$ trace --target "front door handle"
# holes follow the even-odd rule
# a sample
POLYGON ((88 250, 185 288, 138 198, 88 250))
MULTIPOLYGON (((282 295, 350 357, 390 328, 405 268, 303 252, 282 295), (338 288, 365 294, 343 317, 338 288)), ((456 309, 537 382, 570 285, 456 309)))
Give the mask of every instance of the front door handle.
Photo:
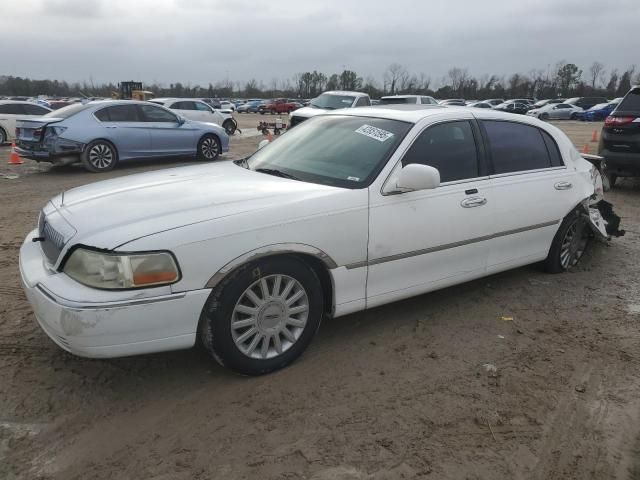
POLYGON ((108 125, 104 128, 112 129, 116 129, 118 127, 114 125, 108 125))
POLYGON ((567 190, 572 188, 572 183, 566 181, 562 181, 560 182, 559 182, 554 185, 555 189, 560 190, 567 190))
POLYGON ((465 208, 469 208, 481 206, 486 204, 487 203, 487 199, 482 197, 471 197, 465 199, 461 201, 461 206, 465 208))

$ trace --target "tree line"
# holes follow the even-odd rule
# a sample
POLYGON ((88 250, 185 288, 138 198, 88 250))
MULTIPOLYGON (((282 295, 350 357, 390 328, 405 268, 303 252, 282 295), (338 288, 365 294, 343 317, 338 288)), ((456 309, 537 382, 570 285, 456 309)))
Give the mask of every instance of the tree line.
MULTIPOLYGON (((608 71, 603 63, 596 61, 584 72, 576 64, 559 61, 552 69, 533 69, 526 73, 516 73, 509 75, 485 75, 478 77, 471 75, 467 68, 452 67, 444 77, 434 81, 425 73, 413 74, 403 65, 396 63, 389 65, 380 80, 370 76, 363 78, 353 71, 345 69, 340 73, 326 74, 318 71, 298 73, 287 79, 273 79, 267 83, 253 79, 245 82, 223 81, 204 86, 178 82, 167 85, 157 84, 145 84, 145 88, 160 97, 188 97, 229 98, 233 97, 256 98, 286 97, 293 98, 312 98, 327 90, 353 90, 366 92, 374 99, 384 95, 405 94, 429 95, 438 98, 486 99, 491 98, 546 98, 580 96, 602 96, 610 98, 622 96, 635 84, 640 84, 640 73, 633 65, 621 72, 614 68, 608 71)), ((58 97, 110 97, 112 92, 118 92, 118 85, 113 83, 76 82, 72 83, 55 80, 38 80, 6 75, 0 77, 0 96, 31 96, 44 95, 58 97)))

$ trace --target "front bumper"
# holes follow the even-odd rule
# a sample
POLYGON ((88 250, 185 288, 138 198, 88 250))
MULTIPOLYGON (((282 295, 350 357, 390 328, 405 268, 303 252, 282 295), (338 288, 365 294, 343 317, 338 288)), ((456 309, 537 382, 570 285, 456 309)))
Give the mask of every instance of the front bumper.
POLYGON ((38 234, 35 229, 27 237, 20 250, 20 271, 23 288, 41 328, 57 345, 69 352, 83 357, 102 358, 126 356, 186 348, 194 346, 199 317, 210 292, 209 289, 159 295, 154 296, 153 289, 139 290, 135 296, 130 292, 104 291, 82 286, 63 273, 51 271, 38 243, 31 241, 38 234))

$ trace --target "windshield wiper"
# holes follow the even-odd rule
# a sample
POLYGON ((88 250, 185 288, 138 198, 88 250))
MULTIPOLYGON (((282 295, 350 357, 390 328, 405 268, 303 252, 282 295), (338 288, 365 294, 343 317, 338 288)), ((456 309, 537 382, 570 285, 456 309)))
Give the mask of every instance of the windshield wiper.
POLYGON ((267 174, 284 178, 295 180, 300 180, 299 178, 287 173, 280 170, 269 168, 258 168, 254 171, 267 174))

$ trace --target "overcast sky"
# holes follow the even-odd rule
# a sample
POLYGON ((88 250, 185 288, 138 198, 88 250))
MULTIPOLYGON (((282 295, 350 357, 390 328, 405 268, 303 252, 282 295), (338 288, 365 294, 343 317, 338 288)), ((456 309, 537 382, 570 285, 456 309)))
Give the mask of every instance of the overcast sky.
POLYGON ((338 0, 334 1, 306 0, 1 0, 0 74, 79 81, 106 81, 137 80, 167 84, 178 81, 204 85, 229 78, 240 82, 255 78, 269 84, 273 78, 289 78, 296 72, 316 69, 330 74, 348 68, 362 76, 380 79, 387 66, 396 61, 417 74, 424 72, 436 85, 452 66, 466 67, 475 76, 491 73, 504 74, 548 68, 563 59, 586 69, 595 59, 620 70, 640 60, 640 0, 338 0))

